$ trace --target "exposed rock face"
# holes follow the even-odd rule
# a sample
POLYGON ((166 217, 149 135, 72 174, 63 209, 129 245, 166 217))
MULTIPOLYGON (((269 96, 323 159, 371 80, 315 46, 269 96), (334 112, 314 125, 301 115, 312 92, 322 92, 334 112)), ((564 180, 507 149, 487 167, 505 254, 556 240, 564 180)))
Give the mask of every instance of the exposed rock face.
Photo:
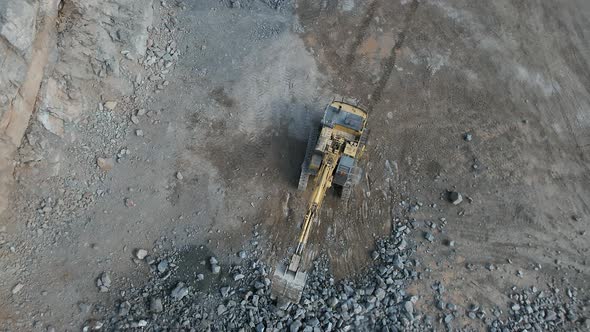
POLYGON ((12 180, 12 175, 14 164, 12 158, 23 136, 32 113, 39 88, 48 59, 48 53, 57 14, 58 0, 52 0, 43 2, 29 0, 25 1, 7 1, 0 3, 0 60, 0 102, 0 214, 5 210, 12 180))
MULTIPOLYGON (((15 164, 12 158, 22 139, 32 114, 49 132, 64 138, 68 122, 76 122, 82 112, 95 109, 101 96, 112 98, 133 93, 133 82, 120 73, 120 61, 139 59, 145 55, 148 32, 153 16, 152 1, 136 0, 73 0, 62 3, 58 0, 0 1, 0 93, 0 214, 5 210, 15 164)), ((135 60, 126 65, 130 71, 139 67, 135 60)))
POLYGON ((152 23, 153 12, 151 1, 125 0, 107 2, 95 0, 89 1, 74 0, 66 3, 61 11, 60 21, 57 27, 60 36, 57 41, 57 60, 44 82, 39 97, 39 104, 37 108, 37 118, 47 130, 59 136, 64 136, 64 125, 69 122, 75 122, 83 110, 94 109, 99 101, 99 91, 109 96, 117 97, 131 94, 133 90, 132 82, 121 74, 120 64, 123 59, 136 59, 145 55, 148 36, 148 28, 152 23))
POLYGON ((0 3, 0 34, 7 43, 14 48, 14 50, 22 56, 29 57, 32 45, 34 41, 36 33, 36 25, 37 15, 39 8, 39 3, 35 0, 27 0, 23 1, 5 1, 0 3))

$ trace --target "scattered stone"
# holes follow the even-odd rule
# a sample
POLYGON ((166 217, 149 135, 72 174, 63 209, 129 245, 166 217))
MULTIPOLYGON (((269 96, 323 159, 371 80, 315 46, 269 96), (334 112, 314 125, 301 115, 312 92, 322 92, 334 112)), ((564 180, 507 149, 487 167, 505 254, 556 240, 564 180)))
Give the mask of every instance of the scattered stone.
POLYGON ((96 282, 97 287, 99 288, 99 292, 108 292, 111 285, 111 280, 109 275, 107 272, 103 272, 99 277, 96 282))
POLYGON ((178 171, 176 174, 176 178, 179 180, 183 180, 183 176, 181 172, 178 171))
POLYGON ((454 319, 454 316, 451 314, 447 314, 446 316, 445 314, 444 321, 447 325, 448 324, 454 319))
POLYGON ((104 158, 100 157, 98 158, 97 159, 97 165, 102 171, 107 172, 108 172, 113 169, 114 165, 114 160, 111 158, 104 158))
POLYGON ((404 309, 409 315, 413 315, 414 310, 413 305, 414 304, 410 301, 405 301, 404 304, 404 309))
POLYGON ((244 279, 245 277, 244 275, 239 273, 239 274, 234 275, 233 279, 235 280, 233 281, 238 281, 244 279))
POLYGON ((472 141, 472 137, 473 138, 471 133, 465 133, 463 136, 464 140, 468 142, 472 141))
POLYGON ((104 103, 104 107, 106 107, 109 111, 113 111, 116 107, 117 106, 117 102, 115 101, 108 101, 104 103))
POLYGON ((163 259, 158 263, 157 268, 160 273, 164 273, 168 268, 168 261, 167 259, 163 259))
POLYGON ((557 319, 557 315, 555 311, 551 310, 547 310, 545 313, 545 321, 553 321, 557 319))
POLYGON ((221 269, 222 268, 218 265, 212 265, 211 268, 212 273, 215 274, 219 274, 221 269))
POLYGON ((378 288, 375 292, 375 294, 376 298, 380 301, 384 299, 386 295, 386 291, 382 288, 378 288))
POLYGON ((183 298, 188 295, 189 291, 188 289, 183 282, 179 282, 176 287, 172 290, 170 294, 173 299, 177 301, 181 300, 183 298))
POLYGON ((138 128, 135 132, 136 136, 141 137, 145 136, 144 135, 143 130, 139 129, 138 128))
POLYGON ((153 256, 149 255, 147 255, 144 260, 148 265, 151 265, 155 263, 155 258, 153 256))
POLYGON ((433 234, 429 232, 425 232, 424 235, 424 237, 427 241, 432 242, 433 242, 435 238, 433 234))
POLYGON ((452 204, 456 205, 460 204, 463 200, 462 195, 459 193, 454 191, 450 191, 448 195, 449 201, 453 203, 452 204))
POLYGON ((16 294, 21 291, 24 286, 22 283, 19 283, 17 284, 13 287, 11 292, 12 292, 13 295, 16 294))
POLYGON ((125 198, 125 206, 129 208, 134 207, 136 206, 135 202, 131 199, 129 198, 125 198))
POLYGON ((239 258, 243 259, 247 258, 247 254, 245 250, 244 252, 243 250, 238 253, 239 258))
POLYGON ((221 315, 226 312, 227 309, 225 305, 221 304, 217 307, 217 315, 221 315))
POLYGON ((162 300, 159 298, 151 298, 150 303, 150 310, 154 312, 159 313, 163 311, 163 307, 162 300))
POLYGON ((299 320, 295 320, 290 324, 289 329, 290 332, 298 332, 301 326, 302 326, 302 322, 299 320))
POLYGON ((143 260, 148 254, 147 250, 143 249, 137 249, 135 253, 135 257, 140 260, 143 260))

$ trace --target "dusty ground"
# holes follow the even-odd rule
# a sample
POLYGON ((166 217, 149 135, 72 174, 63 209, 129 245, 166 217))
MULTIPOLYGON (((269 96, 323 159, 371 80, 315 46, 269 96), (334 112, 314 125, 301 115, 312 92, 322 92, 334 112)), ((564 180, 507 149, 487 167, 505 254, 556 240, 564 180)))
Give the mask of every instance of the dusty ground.
POLYGON ((590 227, 590 175, 587 158, 590 151, 590 56, 588 52, 590 4, 584 1, 515 3, 507 1, 301 1, 277 9, 257 1, 244 1, 239 9, 214 0, 186 2, 186 8, 177 12, 177 47, 181 54, 161 92, 137 89, 134 98, 121 99, 113 112, 89 110, 72 131, 73 138, 68 144, 31 124, 31 137, 41 136, 48 151, 57 151, 59 162, 36 168, 17 167, 18 189, 3 230, 1 287, 0 326, 10 330, 40 330, 48 325, 75 331, 89 316, 78 308, 80 303, 111 303, 118 289, 129 282, 141 283, 147 272, 132 261, 132 250, 205 245, 205 250, 223 258, 251 242, 256 231, 259 251, 272 266, 293 244, 306 201, 295 189, 309 124, 332 98, 343 96, 360 101, 370 112, 371 141, 366 162, 367 176, 346 205, 330 194, 310 247, 310 256, 322 251, 329 253, 337 278, 359 272, 367 263, 374 239, 389 232, 392 219, 411 209, 416 222, 436 237, 432 244, 416 233, 423 276, 411 290, 425 299, 421 310, 434 312, 433 281, 444 282, 449 300, 465 307, 474 302, 505 307, 509 287, 554 284, 560 288, 575 287, 586 296, 590 277, 587 259, 590 227), (106 174, 96 167, 96 157, 116 157, 123 148, 130 151, 106 174), (112 272, 113 290, 98 294, 94 281, 103 270, 112 272), (444 199, 447 189, 464 193, 465 201, 455 207, 444 199), (47 198, 59 203, 52 211, 38 212, 47 198), (134 123, 129 117, 142 108, 149 112, 134 123), (25 285, 19 293, 10 294, 17 282, 25 285), (466 132, 474 137, 469 143, 462 137, 466 132))

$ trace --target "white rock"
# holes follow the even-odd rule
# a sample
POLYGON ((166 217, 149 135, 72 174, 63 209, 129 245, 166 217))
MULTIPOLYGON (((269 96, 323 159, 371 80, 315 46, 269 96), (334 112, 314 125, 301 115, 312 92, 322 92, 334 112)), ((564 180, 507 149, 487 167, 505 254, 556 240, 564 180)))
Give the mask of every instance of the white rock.
POLYGON ((115 109, 117 105, 117 102, 115 101, 108 101, 104 103, 104 107, 105 107, 109 110, 111 111, 115 109))
POLYGON ((24 286, 22 283, 18 283, 18 284, 14 286, 12 290, 12 294, 16 294, 21 291, 24 286))
POLYGON ((135 253, 136 258, 143 260, 148 254, 147 250, 143 249, 137 249, 135 253))

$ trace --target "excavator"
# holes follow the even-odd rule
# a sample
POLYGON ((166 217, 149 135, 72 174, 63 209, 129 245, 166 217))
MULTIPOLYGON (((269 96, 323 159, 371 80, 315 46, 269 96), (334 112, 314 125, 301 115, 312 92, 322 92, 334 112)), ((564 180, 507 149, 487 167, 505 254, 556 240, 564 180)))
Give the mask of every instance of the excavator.
POLYGON ((313 177, 313 189, 304 218, 296 249, 288 263, 284 264, 279 263, 273 275, 271 290, 271 297, 281 303, 298 303, 301 299, 307 276, 302 258, 313 225, 317 220, 327 190, 334 185, 340 187, 342 200, 346 200, 350 197, 353 186, 360 181, 362 173, 358 163, 365 149, 369 132, 367 128, 367 113, 359 107, 342 101, 333 101, 326 107, 320 126, 315 126, 310 132, 306 153, 302 166, 298 187, 301 192, 306 190, 310 177, 313 177))

